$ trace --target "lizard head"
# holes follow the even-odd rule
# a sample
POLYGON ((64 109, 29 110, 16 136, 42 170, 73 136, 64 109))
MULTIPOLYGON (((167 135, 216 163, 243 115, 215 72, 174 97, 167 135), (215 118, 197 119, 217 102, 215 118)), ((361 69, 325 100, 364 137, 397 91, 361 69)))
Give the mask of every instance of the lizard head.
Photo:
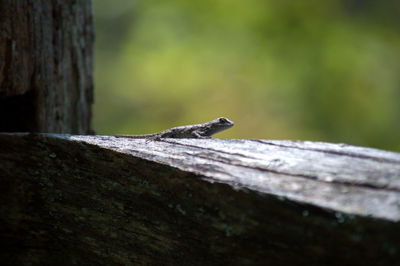
POLYGON ((227 118, 221 117, 219 118, 218 118, 209 122, 208 131, 207 129, 209 136, 210 136, 214 134, 227 129, 233 126, 235 124, 227 118))
POLYGON ((234 124, 233 122, 226 118, 222 117, 221 117, 219 118, 218 118, 214 121, 216 121, 216 124, 223 126, 227 128, 229 128, 233 126, 234 124))

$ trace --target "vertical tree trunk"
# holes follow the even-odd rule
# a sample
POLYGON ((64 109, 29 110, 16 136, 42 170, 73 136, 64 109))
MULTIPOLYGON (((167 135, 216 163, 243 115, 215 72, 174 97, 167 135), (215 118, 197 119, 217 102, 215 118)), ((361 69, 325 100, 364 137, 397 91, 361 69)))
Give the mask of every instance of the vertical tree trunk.
POLYGON ((93 101, 93 83, 92 78, 94 33, 92 15, 91 1, 84 1, 54 0, 50 1, 38 0, 0 0, 0 130, 9 132, 24 131, 86 134, 90 132, 91 110, 91 105, 93 101))

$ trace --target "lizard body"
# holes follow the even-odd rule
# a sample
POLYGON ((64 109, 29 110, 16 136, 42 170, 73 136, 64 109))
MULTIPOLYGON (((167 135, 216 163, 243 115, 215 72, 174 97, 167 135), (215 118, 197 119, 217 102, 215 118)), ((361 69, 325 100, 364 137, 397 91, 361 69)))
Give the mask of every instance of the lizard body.
POLYGON ((115 135, 115 137, 136 138, 134 139, 143 138, 153 139, 170 138, 211 138, 213 134, 214 134, 232 127, 234 123, 228 119, 223 117, 221 117, 214 120, 201 124, 182 126, 176 127, 162 131, 158 133, 142 135, 115 135))

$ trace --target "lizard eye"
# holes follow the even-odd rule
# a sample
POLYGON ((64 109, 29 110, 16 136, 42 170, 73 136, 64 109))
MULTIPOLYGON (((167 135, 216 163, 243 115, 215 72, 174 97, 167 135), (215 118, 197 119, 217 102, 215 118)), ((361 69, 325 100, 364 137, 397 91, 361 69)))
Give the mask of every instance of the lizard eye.
POLYGON ((228 122, 227 119, 223 118, 220 118, 219 121, 221 123, 227 123, 228 122))

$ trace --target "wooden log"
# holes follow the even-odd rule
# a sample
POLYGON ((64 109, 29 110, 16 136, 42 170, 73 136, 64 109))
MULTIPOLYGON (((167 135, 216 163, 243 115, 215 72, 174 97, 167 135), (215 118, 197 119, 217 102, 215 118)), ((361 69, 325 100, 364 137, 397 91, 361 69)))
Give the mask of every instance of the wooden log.
POLYGON ((1 200, 0 219, 1 262, 20 265, 73 265, 348 265, 395 265, 400 260, 400 190, 400 154, 373 149, 337 144, 309 142, 254 140, 188 139, 165 139, 157 141, 142 139, 124 139, 105 136, 83 136, 39 134, 0 134, 0 196, 1 200))
POLYGON ((93 101, 93 55, 94 33, 92 15, 91 1, 52 1, 0 0, 0 132, 41 132, 87 134, 91 132, 91 105, 93 101))

